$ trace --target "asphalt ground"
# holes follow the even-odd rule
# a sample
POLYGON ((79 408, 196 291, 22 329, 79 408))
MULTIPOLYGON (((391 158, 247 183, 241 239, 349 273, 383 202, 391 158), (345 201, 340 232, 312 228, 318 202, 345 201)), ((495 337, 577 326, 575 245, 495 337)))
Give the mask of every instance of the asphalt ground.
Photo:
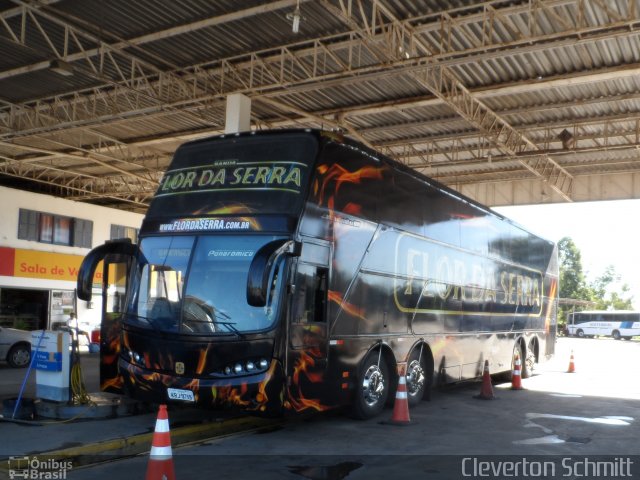
MULTIPOLYGON (((410 411, 412 425, 401 427, 380 423, 391 418, 391 410, 386 410, 380 418, 362 422, 337 412, 278 424, 251 426, 248 422, 243 433, 218 433, 209 440, 193 439, 195 444, 182 447, 175 446, 189 440, 179 433, 186 427, 182 412, 170 412, 176 478, 210 478, 300 479, 381 478, 506 478, 514 475, 483 475, 482 462, 503 465, 515 460, 520 469, 518 479, 525 476, 527 464, 546 468, 544 478, 640 478, 637 468, 640 463, 640 377, 633 373, 640 351, 640 342, 605 339, 561 339, 557 342, 557 355, 531 378, 523 380, 524 391, 509 391, 509 384, 495 385, 496 400, 475 400, 480 387, 478 382, 461 384, 435 391, 431 402, 424 402, 410 411), (601 475, 588 463, 602 457, 603 468, 616 466, 616 471, 608 470, 601 475), (572 349, 574 353, 576 373, 566 373, 572 349)), ((98 441, 139 438, 145 434, 147 443, 155 421, 152 414, 127 418, 42 427, 0 424, 0 436, 13 439, 0 445, 0 457, 27 455, 57 449, 61 441, 69 453, 74 448, 95 448, 98 441)), ((122 451, 105 452, 101 459, 109 463, 82 468, 80 462, 69 464, 64 473, 71 479, 115 479, 142 478, 148 465, 148 443, 142 455, 121 460, 122 451)))

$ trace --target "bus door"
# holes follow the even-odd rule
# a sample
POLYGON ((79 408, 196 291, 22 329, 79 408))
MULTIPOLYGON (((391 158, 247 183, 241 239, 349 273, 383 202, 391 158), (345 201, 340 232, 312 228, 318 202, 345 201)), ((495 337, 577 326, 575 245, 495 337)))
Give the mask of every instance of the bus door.
POLYGON ((288 363, 287 367, 289 399, 294 409, 299 411, 319 405, 315 405, 322 397, 328 351, 328 292, 330 268, 330 244, 318 242, 303 242, 301 255, 293 265, 295 273, 293 280, 294 288, 291 299, 289 322, 288 363))
POLYGON ((100 378, 101 390, 116 393, 123 393, 122 379, 118 373, 118 358, 120 351, 120 340, 122 315, 126 307, 126 300, 128 273, 131 267, 132 256, 123 255, 106 255, 104 259, 102 288, 103 292, 102 319, 100 333, 100 378))

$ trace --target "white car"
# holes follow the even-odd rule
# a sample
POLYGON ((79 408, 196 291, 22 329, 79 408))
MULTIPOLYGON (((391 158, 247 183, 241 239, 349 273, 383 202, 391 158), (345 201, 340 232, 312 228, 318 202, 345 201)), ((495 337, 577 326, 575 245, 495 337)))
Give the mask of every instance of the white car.
POLYGON ((27 331, 4 327, 0 327, 0 360, 6 360, 11 367, 20 368, 28 366, 31 360, 31 332, 27 331))

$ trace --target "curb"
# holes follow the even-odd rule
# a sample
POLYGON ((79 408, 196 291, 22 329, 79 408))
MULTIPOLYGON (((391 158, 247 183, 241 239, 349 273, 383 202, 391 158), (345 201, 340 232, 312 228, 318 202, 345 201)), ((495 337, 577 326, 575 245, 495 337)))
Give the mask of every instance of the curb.
MULTIPOLYGON (((39 452, 31 452, 26 456, 33 456, 68 460, 72 461, 74 468, 105 462, 149 452, 151 447, 153 431, 146 433, 134 435, 126 438, 118 438, 70 448, 39 452)), ((283 419, 271 419, 256 417, 240 417, 229 420, 177 427, 170 430, 171 444, 175 448, 210 438, 221 437, 241 432, 248 432, 276 426, 283 423, 283 419)), ((8 472, 8 458, 0 459, 0 473, 8 472)))

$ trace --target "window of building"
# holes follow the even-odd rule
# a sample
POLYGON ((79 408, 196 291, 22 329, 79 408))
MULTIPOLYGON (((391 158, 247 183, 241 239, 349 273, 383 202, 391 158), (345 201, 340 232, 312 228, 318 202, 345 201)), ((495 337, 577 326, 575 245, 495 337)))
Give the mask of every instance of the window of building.
POLYGON ((24 209, 20 209, 19 216, 18 238, 20 239, 63 245, 91 248, 92 244, 92 221, 24 209))
POLYGON ((73 226, 73 232, 74 244, 79 247, 92 248, 92 236, 93 222, 89 220, 78 219, 74 219, 73 226))
POLYGON ((111 234, 110 239, 112 240, 125 238, 129 238, 133 243, 137 243, 138 236, 139 230, 133 227, 124 226, 120 225, 115 225, 111 224, 111 234))
POLYGON ((54 217, 53 232, 53 243, 58 244, 67 245, 71 245, 71 229, 72 219, 67 217, 54 217))
POLYGON ((39 236, 37 240, 44 243, 52 243, 53 239, 53 216, 48 214, 40 214, 39 223, 39 236))

